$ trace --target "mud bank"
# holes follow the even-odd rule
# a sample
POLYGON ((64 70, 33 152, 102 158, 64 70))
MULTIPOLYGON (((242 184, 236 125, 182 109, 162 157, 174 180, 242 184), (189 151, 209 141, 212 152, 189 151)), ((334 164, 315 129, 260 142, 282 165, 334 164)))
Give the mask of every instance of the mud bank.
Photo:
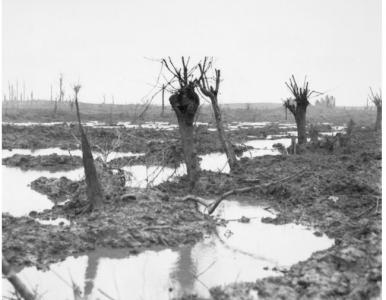
MULTIPOLYGON (((249 160, 242 160, 244 173, 236 176, 206 172, 198 184, 196 194, 212 199, 230 189, 250 186, 251 182, 258 183, 273 182, 302 170, 306 172, 294 181, 271 185, 267 188, 256 189, 248 195, 258 200, 265 199, 276 210, 280 213, 275 219, 267 218, 263 221, 278 224, 293 222, 315 226, 320 231, 335 239, 335 245, 330 249, 315 253, 308 259, 291 267, 284 276, 268 278, 251 283, 241 283, 212 289, 211 294, 214 299, 256 299, 257 294, 260 299, 294 299, 341 298, 368 299, 379 295, 381 286, 381 153, 381 137, 370 130, 363 130, 352 135, 346 145, 333 151, 320 151, 314 152, 309 149, 300 155, 268 157, 260 157, 249 160)), ((177 183, 165 183, 160 186, 173 194, 183 194, 182 186, 177 183)))
POLYGON ((18 167, 24 170, 45 170, 53 172, 60 171, 67 171, 76 169, 82 167, 82 158, 78 156, 74 156, 58 155, 54 153, 54 154, 43 156, 35 156, 18 154, 14 154, 13 156, 5 158, 4 157, 2 161, 3 165, 14 167, 18 167))
POLYGON ((2 227, 3 231, 3 254, 11 264, 20 267, 34 265, 42 269, 50 263, 59 261, 69 256, 102 247, 119 248, 126 248, 133 253, 156 246, 170 247, 195 242, 201 238, 205 232, 210 232, 215 227, 212 219, 198 212, 194 204, 179 201, 173 198, 167 199, 160 191, 153 190, 145 193, 140 191, 131 191, 130 195, 110 200, 115 203, 106 203, 104 207, 89 214, 76 214, 75 206, 80 205, 76 202, 71 201, 63 205, 58 205, 51 210, 47 210, 41 213, 33 213, 28 217, 16 218, 4 213, 2 227), (31 217, 46 219, 63 217, 71 221, 71 226, 62 226, 42 225, 31 217))

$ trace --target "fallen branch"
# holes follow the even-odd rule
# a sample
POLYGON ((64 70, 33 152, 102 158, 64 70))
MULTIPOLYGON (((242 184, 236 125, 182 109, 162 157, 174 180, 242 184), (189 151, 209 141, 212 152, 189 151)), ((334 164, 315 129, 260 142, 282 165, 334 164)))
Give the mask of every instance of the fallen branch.
POLYGON ((228 197, 232 195, 251 191, 256 189, 269 187, 269 186, 287 181, 291 180, 297 177, 305 172, 305 170, 301 170, 301 171, 276 181, 265 184, 258 184, 253 186, 236 189, 231 190, 223 194, 214 202, 210 204, 208 210, 208 214, 212 214, 221 202, 223 200, 228 197))
POLYGON ((231 190, 223 194, 216 200, 209 204, 208 204, 206 199, 192 195, 188 195, 182 198, 181 197, 181 201, 193 201, 198 203, 202 205, 208 210, 208 214, 212 214, 221 202, 223 200, 228 197, 232 195, 246 192, 261 188, 265 188, 275 184, 281 183, 287 181, 294 179, 299 176, 305 172, 304 168, 303 170, 300 171, 296 173, 286 177, 269 183, 263 184, 259 184, 242 188, 236 189, 231 190))

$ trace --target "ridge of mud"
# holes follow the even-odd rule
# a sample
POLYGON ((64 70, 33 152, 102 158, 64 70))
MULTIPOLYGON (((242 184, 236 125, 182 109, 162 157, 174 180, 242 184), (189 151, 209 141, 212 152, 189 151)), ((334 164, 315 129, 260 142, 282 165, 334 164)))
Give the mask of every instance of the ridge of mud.
POLYGON ((82 158, 78 156, 74 156, 60 155, 54 153, 49 155, 36 156, 19 154, 15 154, 11 157, 3 158, 2 161, 3 165, 14 167, 18 167, 24 170, 47 170, 51 172, 60 171, 67 171, 76 169, 82 167, 82 158))

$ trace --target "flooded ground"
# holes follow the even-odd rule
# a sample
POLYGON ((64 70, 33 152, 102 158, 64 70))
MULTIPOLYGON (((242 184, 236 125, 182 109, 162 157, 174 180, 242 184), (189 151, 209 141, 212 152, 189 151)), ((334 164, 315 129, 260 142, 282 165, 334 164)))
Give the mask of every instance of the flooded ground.
MULTIPOLYGON (((202 172, 203 190, 198 190, 197 195, 212 200, 231 189, 247 187, 256 176, 264 173, 264 182, 270 183, 293 175, 295 171, 312 170, 294 181, 270 186, 247 194, 255 203, 233 199, 222 202, 215 212, 216 217, 228 220, 226 225, 218 226, 216 234, 205 234, 201 224, 208 224, 212 219, 196 210, 193 203, 178 202, 179 196, 188 194, 178 177, 187 173, 182 163, 177 169, 144 164, 139 160, 133 165, 123 168, 132 174, 126 178, 128 187, 146 187, 173 180, 164 194, 160 195, 150 189, 135 194, 132 200, 125 203, 119 200, 118 207, 106 206, 104 213, 77 217, 59 213, 61 207, 56 207, 56 215, 50 211, 37 215, 34 222, 31 217, 17 218, 3 215, 3 252, 14 266, 49 265, 51 270, 39 271, 34 267, 24 267, 18 275, 32 289, 36 287, 44 299, 73 299, 72 280, 89 299, 169 299, 189 293, 208 298, 210 288, 236 283, 233 289, 228 286, 222 289, 226 295, 252 293, 276 299, 288 294, 294 299, 355 296, 367 299, 369 295, 378 294, 381 280, 380 215, 381 205, 379 187, 375 184, 379 178, 381 154, 376 146, 381 144, 368 130, 350 138, 336 152, 308 151, 302 155, 282 155, 272 146, 278 142, 288 147, 293 124, 278 124, 288 130, 276 130, 267 135, 245 130, 242 141, 251 148, 239 157, 244 172, 234 177, 218 173, 202 172), (315 224, 318 231, 299 224, 315 224), (146 193, 152 193, 150 198, 141 197, 146 193), (194 236, 188 242, 184 238, 194 236), (269 205, 276 208, 277 215, 269 205), (275 220, 262 218, 277 217, 275 220)), ((3 211, 16 216, 26 215, 31 211, 40 211, 53 207, 53 201, 33 190, 27 185, 40 176, 78 180, 83 177, 83 168, 65 172, 25 171, 3 165, 3 211)), ((225 154, 211 148, 209 152, 200 152, 202 170, 230 173, 225 154)), ((22 149, 4 150, 3 157, 9 157, 16 153, 36 156, 55 153, 69 156, 68 151, 57 148, 49 148, 34 151, 22 149)), ((142 149, 127 149, 139 153, 119 152, 108 158, 142 155, 142 149)), ((241 124, 230 125, 240 128, 263 128, 272 124, 241 124)), ((344 130, 343 126, 333 126, 331 131, 321 131, 320 135, 333 135, 344 130)), ((148 123, 149 129, 161 128, 167 131, 173 126, 148 123)), ((3 280, 3 296, 11 291, 8 281, 3 280)), ((89 126, 101 128, 105 126, 91 121, 89 126)), ((80 155, 80 150, 73 150, 70 155, 80 155)), ((222 292, 213 298, 222 300, 222 292)), ((132 189, 124 187, 126 193, 132 193, 132 189)))
POLYGON ((3 187, 2 192, 2 212, 7 212, 14 216, 20 216, 25 215, 32 211, 40 211, 51 208, 53 206, 53 202, 49 200, 47 196, 39 193, 31 189, 29 185, 30 183, 41 176, 59 178, 64 176, 72 180, 77 180, 81 179, 84 173, 83 168, 64 172, 56 172, 52 173, 47 171, 23 171, 17 168, 2 166, 2 183, 3 187))
MULTIPOLYGON (((53 203, 47 197, 31 189, 28 185, 34 180, 42 176, 58 178, 64 176, 72 180, 80 180, 84 174, 83 168, 70 171, 62 172, 34 171, 35 170, 23 171, 18 168, 3 166, 2 165, 3 179, 3 186, 8 187, 2 190, 3 201, 3 212, 7 212, 15 216, 25 215, 33 210, 38 212, 52 207, 53 203)), ((154 166, 136 165, 123 167, 123 170, 127 171, 131 174, 127 178, 127 186, 144 188, 157 185, 165 181, 174 179, 178 177, 186 174, 186 167, 182 163, 177 169, 161 166, 154 166)), ((288 147, 292 141, 288 139, 266 140, 250 140, 244 144, 254 148, 245 152, 241 156, 251 158, 266 155, 280 155, 279 150, 272 148, 275 143, 281 143, 288 147)), ((230 170, 225 153, 218 152, 200 156, 201 160, 200 165, 203 170, 225 173, 229 173, 230 170)), ((69 151, 58 148, 49 148, 36 150, 24 149, 2 150, 3 158, 9 157, 15 154, 21 154, 37 156, 40 155, 49 155, 55 153, 59 155, 68 155, 69 151)), ((143 154, 113 152, 108 156, 108 161, 115 158, 122 157, 135 157, 143 154)), ((81 156, 81 150, 72 150, 71 155, 81 156)), ((94 153, 95 157, 101 153, 94 153)))
MULTIPOLYGON (((296 262, 307 259, 313 252, 326 249, 333 245, 333 240, 325 236, 316 237, 310 228, 294 224, 280 225, 266 224, 261 222, 262 217, 274 217, 273 213, 260 206, 234 201, 224 201, 216 212, 216 217, 230 220, 227 225, 218 227, 218 234, 205 237, 202 241, 192 246, 186 246, 174 249, 149 250, 136 255, 130 255, 124 250, 100 249, 78 257, 69 257, 65 261, 51 265, 49 271, 38 271, 35 267, 25 268, 19 273, 21 279, 31 287, 37 286, 39 291, 45 293, 43 299, 72 299, 71 281, 73 281, 89 299, 103 299, 103 293, 115 299, 167 299, 185 294, 195 294, 202 297, 209 297, 209 287, 245 281, 251 281, 269 276, 276 276, 296 262), (250 219, 249 223, 242 223, 238 221, 242 217, 250 219)), ((7 281, 3 279, 3 295, 12 289, 7 281)))

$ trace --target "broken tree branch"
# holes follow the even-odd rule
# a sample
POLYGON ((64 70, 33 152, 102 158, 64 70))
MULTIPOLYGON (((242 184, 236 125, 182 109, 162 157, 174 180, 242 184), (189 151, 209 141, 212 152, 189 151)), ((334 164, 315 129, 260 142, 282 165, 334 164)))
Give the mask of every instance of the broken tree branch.
POLYGON ((228 197, 232 195, 246 192, 261 188, 268 187, 272 185, 280 183, 294 179, 305 172, 304 168, 303 170, 291 175, 273 182, 272 182, 265 184, 258 184, 253 186, 236 189, 231 190, 223 194, 214 202, 209 206, 208 211, 209 214, 212 214, 221 202, 223 200, 228 197))
POLYGON ((278 180, 269 183, 263 184, 258 184, 251 186, 235 189, 233 189, 222 194, 219 198, 212 202, 213 203, 208 204, 208 200, 203 198, 192 195, 188 195, 180 199, 183 201, 193 201, 199 203, 208 209, 208 214, 212 214, 216 209, 221 202, 223 200, 232 195, 237 194, 248 192, 257 189, 266 188, 273 185, 289 181, 294 179, 305 173, 305 168, 303 170, 278 180))

